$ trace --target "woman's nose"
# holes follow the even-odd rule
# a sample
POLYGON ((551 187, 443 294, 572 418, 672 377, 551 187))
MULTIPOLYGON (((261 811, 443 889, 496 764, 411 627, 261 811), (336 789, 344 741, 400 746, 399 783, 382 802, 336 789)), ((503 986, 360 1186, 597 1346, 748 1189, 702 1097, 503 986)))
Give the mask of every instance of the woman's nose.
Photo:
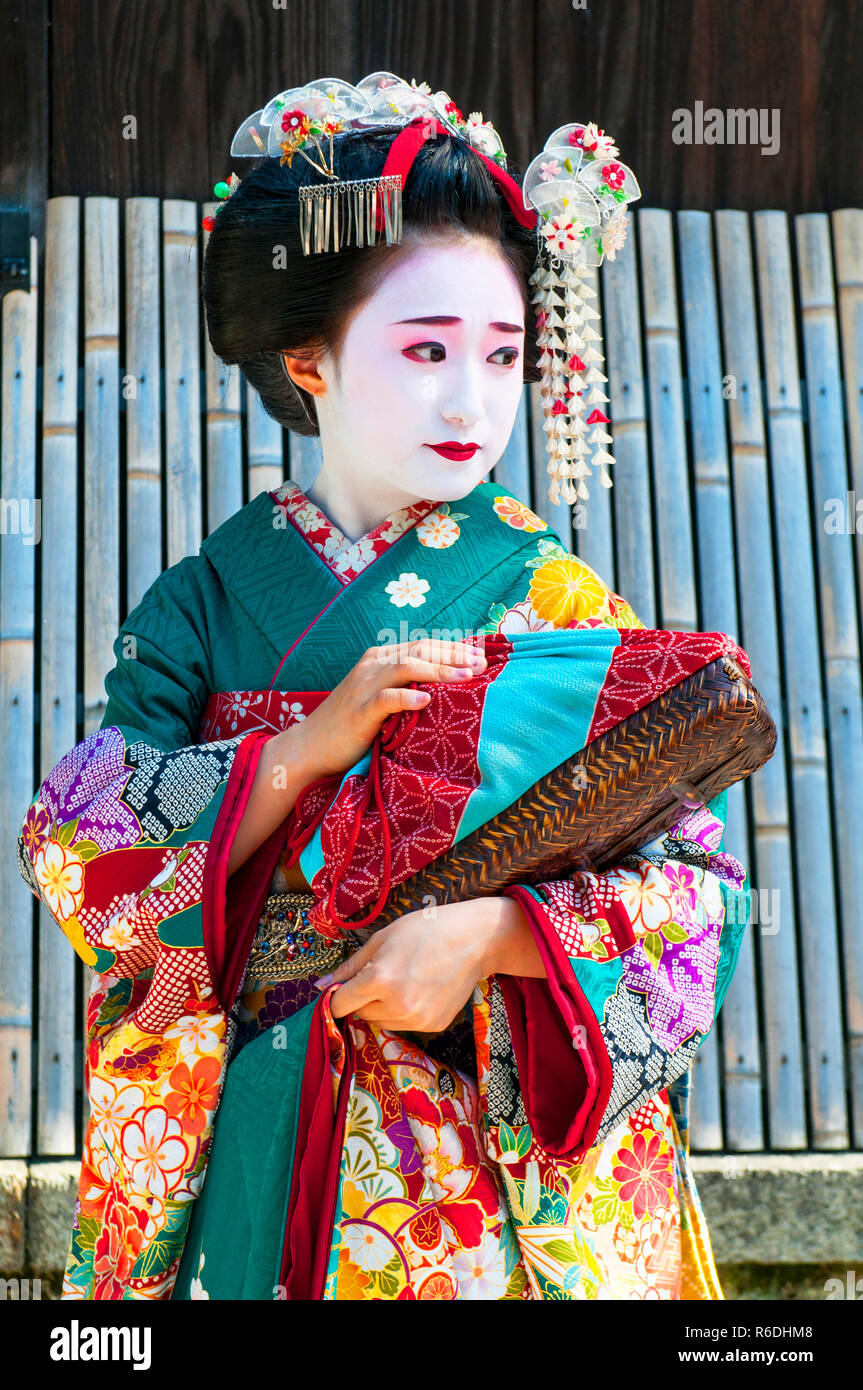
POLYGON ((482 396, 479 373, 471 369, 465 369, 456 379, 441 404, 441 414, 448 421, 465 425, 475 423, 483 414, 482 396))

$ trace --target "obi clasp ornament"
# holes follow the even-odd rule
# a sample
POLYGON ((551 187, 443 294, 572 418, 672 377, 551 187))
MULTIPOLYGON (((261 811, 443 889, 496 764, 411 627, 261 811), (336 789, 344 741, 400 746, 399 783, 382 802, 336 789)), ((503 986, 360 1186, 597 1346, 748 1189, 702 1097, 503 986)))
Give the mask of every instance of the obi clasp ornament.
POLYGON ((308 925, 308 912, 316 900, 312 893, 285 892, 271 894, 266 900, 247 964, 246 979, 263 982, 318 977, 332 972, 350 953, 350 943, 344 939, 334 941, 322 935, 308 925))

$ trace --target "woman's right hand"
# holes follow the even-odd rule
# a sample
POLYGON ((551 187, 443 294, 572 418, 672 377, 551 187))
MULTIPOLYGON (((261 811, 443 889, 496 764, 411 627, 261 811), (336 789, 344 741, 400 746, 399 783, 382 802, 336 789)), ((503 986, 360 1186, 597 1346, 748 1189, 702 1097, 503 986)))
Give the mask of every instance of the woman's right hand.
POLYGON ((430 693, 408 689, 410 682, 440 682, 466 680, 485 669, 487 662, 481 648, 468 643, 425 638, 404 643, 367 649, 346 676, 307 718, 287 731, 294 747, 301 746, 303 760, 318 777, 343 773, 359 761, 368 750, 383 723, 393 712, 422 709, 431 699, 430 693))

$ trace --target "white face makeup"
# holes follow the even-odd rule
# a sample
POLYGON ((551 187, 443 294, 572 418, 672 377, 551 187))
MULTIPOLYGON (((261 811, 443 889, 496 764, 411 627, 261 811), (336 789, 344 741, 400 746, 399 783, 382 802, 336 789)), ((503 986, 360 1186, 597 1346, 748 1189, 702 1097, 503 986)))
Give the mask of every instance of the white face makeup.
POLYGON ((327 389, 316 397, 324 463, 310 494, 326 500, 357 526, 374 517, 366 531, 395 509, 420 499, 457 500, 484 479, 503 453, 511 433, 523 387, 524 309, 517 277, 492 241, 467 235, 457 241, 420 241, 393 267, 351 320, 336 364, 329 353, 317 365, 327 389), (472 457, 445 458, 429 446, 449 443, 479 445, 472 457))

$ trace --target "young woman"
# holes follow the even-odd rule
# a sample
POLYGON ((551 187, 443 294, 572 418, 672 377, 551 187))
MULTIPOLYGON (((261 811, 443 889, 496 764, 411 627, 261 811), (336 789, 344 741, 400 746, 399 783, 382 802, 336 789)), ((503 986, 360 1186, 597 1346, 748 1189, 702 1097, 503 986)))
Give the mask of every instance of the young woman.
MULTIPOLYGON (((537 781, 537 741, 553 766, 583 746, 595 725, 597 694, 642 626, 632 610, 521 501, 487 478, 508 442, 525 380, 536 380, 537 345, 528 284, 536 238, 516 221, 484 164, 465 141, 447 136, 423 144, 404 187, 402 241, 304 257, 296 232, 305 165, 264 159, 218 213, 203 267, 208 334, 219 358, 239 365, 283 427, 321 437, 323 467, 306 493, 292 481, 254 498, 189 556, 163 573, 121 627, 102 726, 56 765, 36 794, 20 836, 21 871, 95 974, 87 1016, 89 1121, 63 1296, 70 1298, 556 1299, 721 1298, 688 1159, 685 1086, 692 1057, 711 1026, 735 965, 742 928, 727 910, 744 872, 722 849, 724 794, 620 867, 412 912, 379 930, 319 933, 302 913, 275 973, 266 967, 266 904, 304 905, 333 858, 321 836, 288 855, 299 806, 359 778, 390 717, 428 710, 430 766, 452 772, 494 730, 522 787, 537 781), (541 697, 547 636, 588 643, 563 719, 541 697), (477 635, 531 658, 533 700, 516 701, 477 635)), ((377 175, 399 126, 347 132, 334 145, 342 179, 377 175)), ((416 814, 412 836, 445 847, 464 807, 439 805, 416 814)))

